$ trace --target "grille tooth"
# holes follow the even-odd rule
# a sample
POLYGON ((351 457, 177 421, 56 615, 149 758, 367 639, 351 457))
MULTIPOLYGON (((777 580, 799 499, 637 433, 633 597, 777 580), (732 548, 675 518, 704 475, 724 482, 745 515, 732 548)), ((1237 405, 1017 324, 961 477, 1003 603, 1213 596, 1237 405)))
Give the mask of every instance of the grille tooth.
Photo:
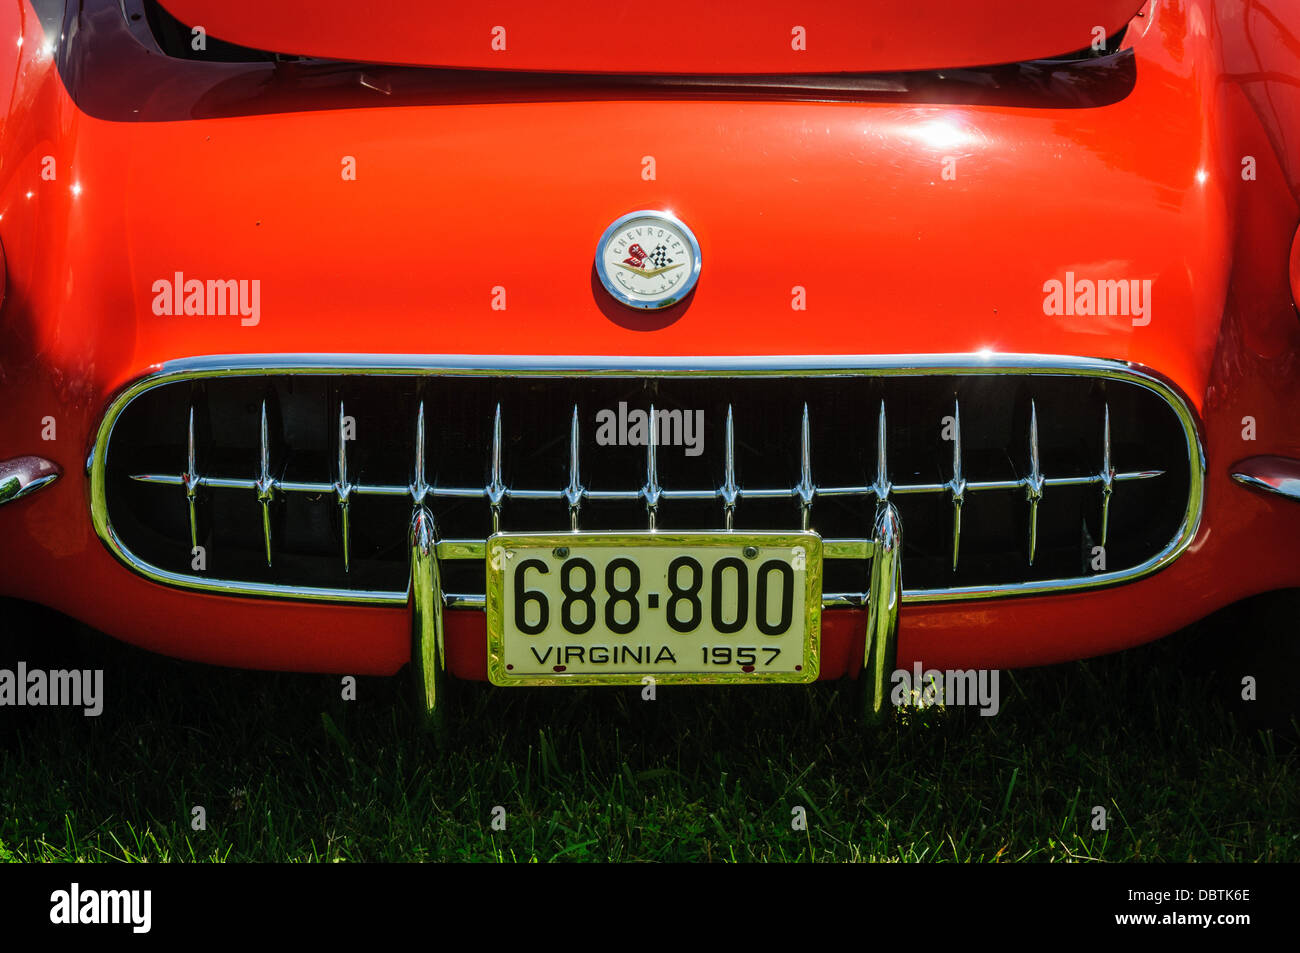
POLYGON ((197 497, 200 480, 197 471, 196 455, 195 412, 193 403, 189 404, 187 442, 187 466, 182 478, 186 493, 192 549, 197 549, 198 545, 197 497))
POLYGON ((492 529, 494 533, 500 532, 502 504, 507 494, 507 488, 502 479, 502 422, 501 406, 498 401, 495 409, 492 434, 490 480, 484 492, 491 508, 492 520, 492 529))
POLYGON ((658 509, 662 493, 662 489, 659 483, 657 452, 659 429, 654 405, 652 401, 649 405, 646 440, 647 455, 646 470, 646 481, 641 493, 645 503, 650 530, 655 530, 658 509))
POLYGON ((575 532, 579 531, 579 512, 585 492, 580 475, 580 422, 578 405, 574 403, 571 421, 570 436, 569 481, 564 493, 564 497, 569 509, 571 531, 575 532))
POLYGON ((952 535, 952 572, 956 572, 959 558, 962 508, 964 501, 966 486, 962 465, 962 443, 960 421, 960 401, 954 396, 953 409, 953 428, 952 479, 949 484, 953 512, 952 535))
POLYGON ((345 572, 350 572, 350 515, 349 506, 352 487, 348 475, 347 444, 347 421, 344 403, 340 399, 339 404, 338 427, 337 471, 334 486, 336 501, 339 508, 342 542, 342 552, 345 572))
POLYGON ((1035 400, 1030 401, 1029 449, 1029 472, 1025 479, 1026 492, 1029 505, 1029 525, 1028 558, 1029 565, 1033 565, 1037 549, 1038 533, 1038 519, 1039 505, 1042 499, 1045 480, 1040 467, 1040 459, 1037 408, 1035 400))
POLYGON ((272 564, 271 503, 275 500, 276 481, 272 475, 270 467, 270 457, 271 453, 267 415, 267 404, 264 399, 261 404, 260 421, 259 460, 259 474, 256 484, 257 499, 261 507, 266 563, 269 568, 272 564))
POLYGON ((881 399, 878 418, 877 437, 876 477, 871 490, 877 500, 883 502, 888 498, 891 491, 891 486, 888 475, 887 446, 887 422, 885 401, 881 399))
POLYGON ((1103 461, 1101 473, 1101 489, 1102 495, 1100 544, 1104 547, 1107 542, 1110 502, 1115 474, 1111 459, 1111 447, 1110 414, 1109 401, 1104 406, 1103 441, 1103 461))
POLYGON ((733 406, 728 402, 725 426, 724 461, 724 476, 718 494, 723 504, 725 530, 733 531, 736 506, 739 496, 739 487, 736 483, 733 406))
POLYGON ((943 598, 957 589, 1090 584, 1086 557, 1100 494, 1100 537, 1112 575, 1145 565, 1187 534, 1190 494, 1199 494, 1199 448, 1168 394, 1141 382, 1056 373, 730 378, 475 378, 341 372, 301 376, 271 373, 159 384, 127 405, 114 424, 103 490, 116 535, 138 562, 170 574, 169 583, 207 587, 209 575, 190 571, 189 552, 214 525, 212 579, 320 598, 322 592, 392 603, 404 600, 409 568, 404 538, 413 506, 427 506, 444 527, 438 553, 465 590, 448 604, 481 604, 483 538, 491 532, 636 529, 815 530, 826 542, 828 604, 862 604, 861 572, 872 546, 863 534, 877 505, 892 501, 906 526, 904 560, 910 598, 943 598), (583 460, 581 408, 616 408, 621 400, 648 413, 645 446, 597 446, 583 460), (709 413, 703 457, 696 465, 665 442, 656 411, 688 413, 709 413), (511 471, 521 485, 504 477, 504 421, 511 422, 511 471), (934 436, 934 420, 950 413, 952 446, 934 436), (225 493, 216 522, 201 517, 205 499, 225 493), (863 439, 860 412, 875 410, 875 439, 863 439), (486 462, 486 482, 476 485, 464 460, 486 462), (250 497, 258 502, 259 527, 240 515, 250 497), (1100 395, 1100 419, 1078 407, 1100 395), (238 460, 256 459, 255 474, 239 476, 238 460), (737 442, 736 409, 746 421, 743 444, 737 442), (349 441, 351 419, 367 421, 349 441), (1125 532, 1110 534, 1113 517, 1125 532))
POLYGON ((800 433, 800 481, 793 493, 799 498, 802 530, 810 530, 813 504, 816 492, 816 487, 812 478, 810 418, 806 401, 803 405, 800 433))
POLYGON ((431 491, 426 478, 426 450, 425 405, 422 399, 418 405, 414 440, 413 469, 410 487, 410 494, 415 505, 423 505, 427 500, 431 491))

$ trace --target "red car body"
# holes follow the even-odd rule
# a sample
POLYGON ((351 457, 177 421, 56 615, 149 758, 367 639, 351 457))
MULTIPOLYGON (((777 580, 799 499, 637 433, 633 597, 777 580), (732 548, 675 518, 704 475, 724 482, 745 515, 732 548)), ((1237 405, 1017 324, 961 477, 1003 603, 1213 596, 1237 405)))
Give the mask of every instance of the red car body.
MULTIPOLYGON (((608 4, 578 4, 563 18, 521 2, 409 15, 407 4, 293 3, 270 5, 162 0, 176 18, 232 43, 320 60, 204 63, 162 54, 117 0, 62 5, 6 0, 0 12, 0 86, 4 87, 0 212, 6 279, 0 325, 0 459, 34 454, 59 466, 61 479, 0 509, 0 594, 42 603, 134 645, 190 660, 267 669, 391 675, 411 658, 411 616, 404 608, 219 595, 162 585, 131 570, 101 541, 92 517, 89 455, 115 395, 171 362, 211 355, 467 355, 691 360, 940 355, 1050 355, 1111 361, 1152 371, 1187 398, 1204 455, 1204 491, 1190 539, 1159 571, 1120 585, 1055 594, 904 604, 898 636, 899 665, 1022 667, 1109 653, 1157 638, 1249 595, 1300 584, 1294 552, 1300 506, 1232 479, 1243 459, 1300 457, 1300 326, 1294 305, 1300 286, 1300 9, 1286 0, 1100 0, 1064 12, 1039 4, 831 4, 807 21, 806 60, 792 50, 784 4, 748 3, 746 17, 688 10, 700 22, 664 36, 628 27, 608 4), (633 208, 670 208, 692 225, 708 259, 693 297, 662 312, 639 314, 612 302, 591 275, 593 244, 607 223, 633 208), (1121 39, 1129 79, 1084 105, 1010 93, 982 96, 835 87, 831 81, 903 70, 939 71, 1052 57, 1087 46, 1094 26, 1121 39), (1150 323, 1044 312, 1044 281, 1101 264, 1152 283, 1150 323), (260 277, 261 319, 252 327, 226 316, 183 320, 154 313, 154 280, 177 273, 260 277), (513 222, 545 222, 544 253, 512 231, 513 222), (489 45, 498 20, 511 32, 505 51, 489 45), (791 287, 806 288, 807 310, 791 313, 791 287), (509 289, 509 309, 491 308, 495 287, 509 289), (342 158, 356 158, 356 180, 340 180, 342 158), (956 180, 940 175, 945 157, 956 158, 956 180)), ((821 678, 858 674, 866 612, 852 606, 823 612, 821 678)), ((448 667, 459 678, 487 677, 483 612, 449 607, 445 618, 448 667)))

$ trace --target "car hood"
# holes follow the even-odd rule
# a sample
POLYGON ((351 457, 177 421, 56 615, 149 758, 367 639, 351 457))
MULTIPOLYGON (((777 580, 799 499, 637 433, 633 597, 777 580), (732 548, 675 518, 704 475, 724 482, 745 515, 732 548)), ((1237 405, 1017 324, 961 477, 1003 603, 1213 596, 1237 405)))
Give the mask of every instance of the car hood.
MULTIPOLYGON (((1224 132, 1256 121, 1243 96, 1211 109, 1222 61, 1200 5, 1155 4, 1116 62, 1065 68, 1067 74, 1131 67, 1121 93, 1094 107, 986 105, 865 96, 799 102, 723 91, 687 98, 672 89, 603 89, 613 81, 567 90, 507 77, 484 91, 462 76, 424 78, 434 86, 415 98, 365 87, 354 73, 383 86, 384 70, 256 63, 207 64, 160 57, 110 34, 124 29, 118 8, 101 1, 98 16, 81 16, 63 69, 77 93, 69 94, 35 33, 19 48, 33 66, 15 69, 15 100, 54 101, 46 119, 7 127, 15 155, 54 156, 58 187, 42 184, 39 162, 13 163, 0 203, 8 282, 0 356, 36 354, 93 403, 156 362, 208 354, 371 353, 442 355, 779 356, 1052 353, 1128 361, 1158 369, 1196 400, 1205 393, 1227 309, 1242 301, 1256 315, 1249 345, 1262 353, 1287 354, 1292 304, 1286 269, 1297 205, 1283 191, 1243 188, 1242 147, 1224 132), (610 222, 635 209, 671 210, 695 231, 704 265, 691 299, 650 315, 626 308, 607 295, 593 269, 597 241, 610 222), (246 282, 258 282, 257 314, 170 315, 158 310, 158 289, 194 280, 246 282), (331 76, 354 91, 346 108, 317 105, 237 116, 229 110, 299 82, 315 90, 331 76), (1142 310, 1083 308, 1079 296, 1118 280, 1142 291, 1142 310), (141 74, 159 98, 87 105, 94 91, 118 93, 141 74)), ((1259 168, 1277 169, 1262 131, 1252 145, 1259 168)))
POLYGON ((166 10, 188 26, 201 26, 208 36, 254 49, 310 57, 407 65, 517 70, 665 73, 789 73, 905 70, 968 67, 1050 57, 1081 49, 1125 26, 1145 0, 1074 0, 1067 4, 1044 4, 1038 0, 863 0, 823 2, 804 10, 776 0, 714 0, 707 4, 656 4, 579 0, 548 4, 511 0, 474 4, 405 0, 284 0, 271 4, 246 0, 161 0, 166 10))

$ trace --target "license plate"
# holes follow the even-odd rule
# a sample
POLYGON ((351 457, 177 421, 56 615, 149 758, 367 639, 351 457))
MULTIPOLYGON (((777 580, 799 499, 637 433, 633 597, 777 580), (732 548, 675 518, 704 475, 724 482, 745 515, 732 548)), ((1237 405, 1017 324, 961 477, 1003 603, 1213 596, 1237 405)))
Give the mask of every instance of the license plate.
POLYGON ((487 619, 489 678, 495 685, 636 684, 650 676, 658 683, 812 682, 818 677, 823 548, 817 534, 642 533, 630 534, 494 535, 487 544, 487 619))

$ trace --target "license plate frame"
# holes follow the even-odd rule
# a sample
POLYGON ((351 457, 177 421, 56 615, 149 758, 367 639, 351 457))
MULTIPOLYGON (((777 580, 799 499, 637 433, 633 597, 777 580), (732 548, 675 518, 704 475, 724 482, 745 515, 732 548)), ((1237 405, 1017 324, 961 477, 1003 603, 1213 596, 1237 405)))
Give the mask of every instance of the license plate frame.
MULTIPOLYGON (((732 533, 712 531, 671 532, 645 531, 546 534, 500 533, 488 538, 486 548, 486 626, 489 681, 497 686, 616 685, 640 685, 649 675, 656 684, 806 684, 817 680, 820 667, 823 563, 822 540, 815 532, 772 532, 732 533), (506 624, 508 590, 507 577, 516 558, 546 558, 547 563, 560 565, 576 550, 604 550, 627 558, 647 548, 674 551, 687 556, 720 551, 742 554, 746 547, 754 547, 770 561, 775 550, 788 550, 793 576, 792 589, 803 596, 802 606, 792 602, 792 620, 802 621, 801 649, 795 670, 763 671, 756 665, 746 672, 741 665, 726 670, 642 669, 631 671, 537 671, 519 672, 509 667, 507 639, 527 638, 506 624), (563 559, 554 554, 561 546, 568 551, 563 559), (801 549, 803 569, 797 569, 801 549)), ((682 640, 683 633, 669 632, 666 621, 653 637, 682 640)), ((721 641, 732 637, 709 627, 706 634, 721 641)), ((704 647, 692 629, 686 646, 704 647)), ((609 632, 601 625, 593 625, 597 635, 609 632)), ((749 587, 756 588, 756 578, 748 579, 749 587)), ((761 566, 765 561, 752 557, 761 566)))

